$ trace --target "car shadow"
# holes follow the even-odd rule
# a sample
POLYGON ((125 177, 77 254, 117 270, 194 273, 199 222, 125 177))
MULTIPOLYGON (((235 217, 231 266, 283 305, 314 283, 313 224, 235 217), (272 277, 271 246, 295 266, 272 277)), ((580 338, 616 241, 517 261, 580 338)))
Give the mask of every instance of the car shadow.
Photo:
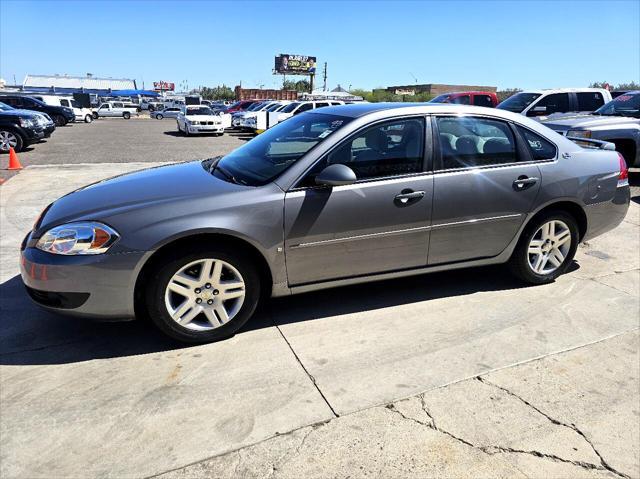
MULTIPOLYGON (((640 171, 629 171, 629 183, 631 187, 640 187, 640 171)), ((634 203, 640 204, 640 194, 634 194, 633 189, 631 192, 631 201, 636 202, 634 203)))
MULTIPOLYGON (((84 318, 67 317, 42 310, 30 300, 18 275, 0 285, 0 365, 26 365, 63 364, 176 350, 191 347, 167 338, 148 321, 100 322, 84 318)), ((447 297, 466 296, 479 292, 513 290, 529 286, 517 281, 501 266, 495 266, 436 273, 325 290, 290 297, 270 299, 263 302, 253 318, 238 334, 270 327, 315 320, 334 316, 375 310, 447 297)), ((574 261, 570 271, 578 269, 579 265, 574 261)))

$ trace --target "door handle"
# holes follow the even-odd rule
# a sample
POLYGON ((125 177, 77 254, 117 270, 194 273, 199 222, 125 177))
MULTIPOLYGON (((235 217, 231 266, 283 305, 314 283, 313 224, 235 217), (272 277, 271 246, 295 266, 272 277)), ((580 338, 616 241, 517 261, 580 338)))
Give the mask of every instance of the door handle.
POLYGON ((403 190, 401 193, 395 196, 394 201, 398 203, 403 206, 420 200, 425 196, 425 192, 421 191, 403 190))
POLYGON ((514 180, 513 185, 514 190, 521 191, 526 189, 534 185, 539 179, 535 177, 528 177, 523 175, 514 180))

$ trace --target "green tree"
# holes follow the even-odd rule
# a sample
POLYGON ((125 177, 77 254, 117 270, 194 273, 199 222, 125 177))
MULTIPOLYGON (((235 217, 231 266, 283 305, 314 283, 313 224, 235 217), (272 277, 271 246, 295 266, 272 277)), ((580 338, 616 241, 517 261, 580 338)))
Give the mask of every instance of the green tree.
POLYGON ((223 84, 223 85, 212 88, 204 87, 200 90, 200 94, 203 99, 208 100, 231 100, 235 99, 235 94, 233 90, 229 87, 223 84))
POLYGON ((303 79, 303 80, 294 81, 292 80, 283 80, 282 89, 285 90, 294 90, 300 92, 310 92, 311 86, 308 80, 303 79))
POLYGON ((640 85, 634 81, 627 83, 622 83, 615 86, 605 81, 600 82, 592 82, 588 87, 595 88, 605 88, 605 85, 609 85, 610 89, 613 90, 627 91, 640 89, 640 85))

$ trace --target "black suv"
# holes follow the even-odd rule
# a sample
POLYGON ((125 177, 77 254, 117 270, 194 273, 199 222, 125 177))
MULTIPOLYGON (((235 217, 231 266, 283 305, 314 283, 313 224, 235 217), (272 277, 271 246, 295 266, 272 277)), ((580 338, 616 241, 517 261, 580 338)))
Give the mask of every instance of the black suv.
POLYGON ((48 114, 54 122, 56 126, 64 126, 69 122, 75 120, 75 115, 73 109, 65 107, 48 105, 40 100, 31 97, 18 95, 0 95, 0 101, 18 109, 32 110, 48 114))
POLYGON ((9 151, 12 146, 16 152, 21 151, 30 144, 38 141, 45 137, 45 133, 43 128, 43 124, 35 113, 13 110, 2 110, 0 113, 0 152, 4 153, 9 151))

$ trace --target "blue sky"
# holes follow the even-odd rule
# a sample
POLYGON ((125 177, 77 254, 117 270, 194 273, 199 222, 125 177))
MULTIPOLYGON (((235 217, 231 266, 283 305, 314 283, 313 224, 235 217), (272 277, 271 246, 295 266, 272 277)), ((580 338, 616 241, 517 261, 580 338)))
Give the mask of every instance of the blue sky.
POLYGON ((271 74, 275 54, 287 53, 317 56, 319 70, 324 61, 328 62, 328 86, 371 88, 381 86, 421 83, 453 83, 528 88, 585 86, 592 81, 625 82, 640 81, 640 1, 455 1, 269 2, 162 1, 158 2, 22 1, 0 0, 0 76, 12 84, 14 74, 19 84, 26 73, 83 75, 89 71, 97 76, 133 78, 149 87, 153 81, 188 82, 188 87, 243 84, 248 87, 278 87, 282 78, 271 74))

